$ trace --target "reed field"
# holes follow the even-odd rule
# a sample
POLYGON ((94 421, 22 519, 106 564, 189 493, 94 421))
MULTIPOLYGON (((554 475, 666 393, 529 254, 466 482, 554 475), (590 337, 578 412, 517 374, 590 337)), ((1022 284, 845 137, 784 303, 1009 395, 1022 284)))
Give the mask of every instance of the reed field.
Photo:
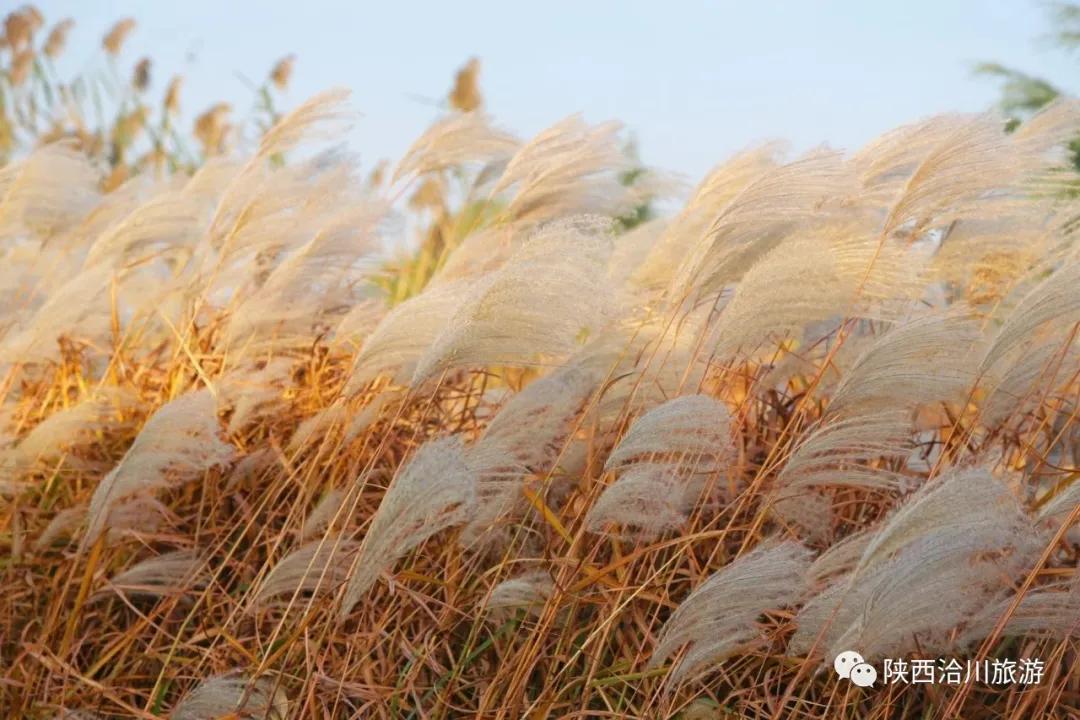
POLYGON ((5 21, 0 233, 0 718, 657 718, 705 719, 1080 718, 1080 201, 1067 147, 1080 133, 1080 102, 1062 97, 1014 129, 996 113, 940 115, 890 131, 861 148, 790 153, 773 143, 725 157, 694 187, 634 159, 621 124, 560 117, 534 137, 519 137, 483 104, 475 61, 460 70, 440 118, 389 166, 362 165, 343 144, 363 100, 334 89, 280 110, 292 57, 275 67, 258 93, 258 121, 239 129, 224 103, 180 129, 176 98, 148 99, 135 78, 115 79, 113 119, 94 125, 92 81, 50 95, 49 29, 26 8, 5 21), (884 683, 884 659, 1043 660, 1045 673, 1034 682, 884 683), (878 668, 878 683, 862 688, 834 673, 833 656, 851 649, 878 668))

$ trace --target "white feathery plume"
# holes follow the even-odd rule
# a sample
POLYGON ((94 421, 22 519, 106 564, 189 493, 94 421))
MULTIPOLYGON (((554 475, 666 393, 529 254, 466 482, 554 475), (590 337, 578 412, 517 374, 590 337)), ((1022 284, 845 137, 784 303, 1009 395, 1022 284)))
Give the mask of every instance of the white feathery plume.
POLYGON ((495 163, 506 160, 515 153, 520 144, 515 137, 492 126, 489 117, 481 112, 454 113, 437 121, 415 141, 399 162, 393 177, 394 183, 408 175, 421 175, 470 164, 495 163))
POLYGON ((320 410, 315 414, 301 422, 293 433, 286 448, 287 452, 293 453, 297 452, 316 439, 322 439, 334 426, 343 424, 348 416, 347 408, 339 401, 320 410))
POLYGON ((818 542, 828 539, 832 534, 834 515, 831 497, 820 489, 812 487, 804 487, 791 490, 784 490, 768 499, 768 507, 771 514, 786 528, 797 528, 802 531, 796 534, 808 540, 818 542))
MULTIPOLYGON (((1032 562, 1041 547, 1030 528, 995 528, 990 522, 973 528, 937 526, 916 537, 890 558, 864 570, 842 574, 803 606, 796 618, 798 629, 788 645, 789 654, 806 654, 816 642, 815 653, 829 658, 844 650, 854 649, 869 659, 903 654, 910 651, 945 652, 952 644, 953 631, 978 620, 980 610, 1020 579, 1027 563, 1032 562)), ((844 557, 828 561, 836 567, 850 566, 853 551, 867 539, 860 533, 854 547, 837 550, 844 557)))
POLYGON ((579 414, 602 378, 601 369, 586 362, 576 361, 535 380, 509 399, 490 421, 476 443, 468 452, 470 466, 478 473, 482 481, 515 480, 526 474, 545 474, 551 470, 571 431, 573 421, 579 414))
POLYGON ((323 495, 304 520, 300 536, 300 540, 308 540, 323 532, 331 525, 347 498, 345 491, 336 488, 330 490, 323 495))
POLYGON ((273 447, 264 447, 247 454, 237 461, 229 473, 227 487, 232 490, 239 484, 260 476, 264 476, 269 469, 280 461, 279 451, 273 447))
POLYGON ((1080 261, 1073 261, 1060 267, 1030 290, 1017 304, 1005 319, 983 357, 980 370, 986 371, 1011 351, 1031 341, 1038 331, 1052 323, 1066 332, 1071 325, 1080 322, 1080 261))
POLYGON ((47 362, 59 358, 58 339, 62 337, 85 340, 93 344, 107 337, 110 327, 110 291, 116 279, 112 267, 100 266, 81 272, 51 293, 47 301, 23 322, 11 330, 0 342, 0 362, 19 363, 47 362))
POLYGON ((967 302, 990 305, 1006 297, 1021 280, 1050 255, 1054 234, 1050 205, 1028 199, 1014 211, 1008 214, 994 212, 985 217, 964 218, 952 224, 933 257, 931 267, 934 278, 953 283, 963 290, 967 302))
POLYGON ((382 320, 386 317, 388 310, 386 303, 381 298, 366 298, 354 305, 341 319, 334 331, 334 340, 343 343, 355 343, 354 347, 358 347, 369 338, 382 320))
POLYGON ((54 458, 75 447, 92 442, 96 434, 120 426, 124 413, 135 406, 137 399, 133 393, 123 388, 113 386, 94 389, 92 394, 71 407, 54 413, 35 426, 16 446, 16 451, 24 462, 32 462, 39 459, 54 458))
POLYGON ((97 592, 90 599, 95 599, 106 596, 112 591, 128 596, 160 597, 183 594, 187 591, 204 587, 209 579, 205 569, 205 561, 196 552, 189 550, 179 550, 146 559, 119 573, 109 580, 108 587, 97 592))
POLYGON ((1080 503, 1080 479, 1075 478, 1067 485, 1057 489, 1053 496, 1039 508, 1037 516, 1040 521, 1051 521, 1061 523, 1080 503))
POLYGON ((1063 335, 1036 338, 1035 344, 1025 343, 995 361, 992 367, 988 369, 984 384, 986 391, 981 410, 980 421, 987 427, 996 426, 1006 421, 1011 416, 1022 416, 1034 404, 1039 401, 1040 389, 1055 390, 1069 379, 1080 362, 1080 342, 1063 335), (1068 347, 1062 346, 1067 341, 1068 347))
POLYGON ((80 221, 64 230, 60 235, 42 242, 43 247, 56 247, 62 249, 82 264, 88 248, 105 232, 128 216, 159 193, 166 192, 178 184, 178 180, 174 179, 167 182, 158 181, 149 174, 144 173, 135 175, 119 187, 100 197, 95 205, 84 215, 80 221))
POLYGON ((291 383, 292 361, 284 358, 277 358, 269 361, 261 368, 254 365, 243 365, 221 378, 217 386, 220 402, 224 405, 231 405, 232 412, 226 432, 231 435, 241 431, 252 423, 266 416, 284 403, 283 394, 291 383))
POLYGON ((338 616, 344 621, 356 604, 370 589, 380 574, 408 552, 439 532, 469 520, 476 508, 475 473, 468 467, 463 444, 459 437, 447 437, 425 443, 398 472, 371 521, 356 559, 353 564, 338 616))
POLYGON ((850 486, 883 490, 905 489, 907 478, 902 473, 873 465, 880 460, 900 460, 909 456, 912 445, 912 418, 910 410, 886 409, 860 409, 853 416, 828 419, 814 427, 795 449, 778 475, 773 493, 769 500, 771 511, 786 524, 801 527, 811 539, 820 540, 828 536, 832 528, 834 514, 831 500, 820 488, 850 486))
POLYGON ((952 469, 921 488, 877 529, 860 533, 825 556, 811 573, 816 578, 852 567, 804 605, 797 618, 798 629, 789 646, 789 652, 805 653, 825 629, 816 651, 830 657, 843 650, 854 649, 869 658, 909 651, 916 634, 921 647, 942 650, 948 643, 949 632, 1020 577, 1042 548, 1040 536, 1009 489, 984 467, 952 469))
POLYGON ((528 365, 536 363, 539 356, 565 356, 576 350, 582 330, 598 330, 613 314, 613 291, 605 282, 605 270, 612 246, 610 237, 601 232, 583 232, 578 222, 550 224, 535 235, 501 268, 474 283, 474 290, 453 313, 426 353, 418 361, 412 382, 415 387, 435 377, 444 370, 489 364, 528 365), (589 303, 580 302, 587 296, 589 303))
POLYGON ((462 543, 469 545, 494 528, 502 517, 524 509, 524 497, 520 491, 530 477, 543 478, 552 472, 570 440, 575 421, 600 383, 604 369, 586 357, 579 357, 546 376, 535 380, 507 401, 492 418, 477 441, 466 453, 469 466, 477 478, 477 506, 475 514, 461 534, 462 543))
POLYGON ((1061 177, 1060 168, 1071 163, 1067 144, 1074 139, 1080 127, 1080 101, 1072 97, 1059 96, 1046 105, 1011 132, 1010 138, 1016 147, 1016 151, 1026 162, 1035 165, 1035 172, 1042 171, 1042 175, 1031 178, 1040 189, 1058 191, 1069 184, 1069 180, 1061 177))
POLYGON ((752 265, 742 278, 714 327, 718 357, 727 359, 739 351, 751 356, 757 351, 768 351, 799 332, 808 324, 830 318, 839 311, 849 310, 855 298, 856 282, 844 275, 834 248, 817 233, 797 235, 782 242, 752 265))
POLYGON ((436 272, 431 281, 431 285, 442 284, 466 278, 479 278, 495 270, 504 264, 528 236, 528 232, 513 223, 498 223, 472 232, 459 244, 454 248, 443 265, 436 272))
POLYGON ((185 393, 164 405, 152 415, 118 465, 100 481, 92 497, 88 511, 88 526, 82 542, 82 550, 89 548, 105 529, 110 510, 118 503, 138 493, 171 486, 194 478, 212 467, 224 464, 234 457, 234 448, 218 439, 219 427, 215 400, 207 390, 185 393))
POLYGON ((856 571, 861 572, 885 559, 915 539, 941 527, 975 533, 981 528, 990 526, 1003 536, 1007 536, 1010 528, 1016 529, 1031 526, 1018 500, 1005 484, 985 468, 976 466, 951 470, 924 485, 889 517, 881 528, 867 544, 856 571))
POLYGON ((0 237, 24 230, 31 231, 44 239, 72 226, 88 213, 98 200, 97 182, 98 174, 86 156, 67 143, 54 143, 38 148, 23 160, 6 171, 6 180, 0 187, 0 237))
POLYGON ((942 222, 952 218, 945 216, 973 203, 990 190, 1010 185, 1019 179, 1018 159, 1006 133, 1002 119, 993 113, 966 117, 963 122, 938 126, 948 129, 922 157, 899 190, 882 225, 882 234, 887 236, 903 226, 913 224, 919 229, 932 221, 942 222))
POLYGON ((1045 173, 1059 161, 1049 151, 1069 138, 1079 125, 1075 102, 1067 101, 1047 108, 1022 130, 1011 135, 1005 132, 1005 121, 995 113, 967 117, 963 122, 944 121, 935 126, 932 135, 937 140, 908 176, 883 222, 882 233, 887 236, 904 227, 911 227, 916 233, 934 223, 942 223, 970 215, 987 202, 996 202, 1001 195, 1021 191, 1024 183, 1045 173))
POLYGON ((690 492, 685 478, 672 465, 656 463, 642 462, 631 466, 622 473, 616 482, 606 488, 590 509, 586 519, 586 526, 590 532, 605 533, 630 539, 652 539, 667 531, 679 529, 686 522, 688 512, 700 494, 690 492), (616 532, 607 527, 613 524, 620 529, 616 532))
POLYGON ((606 471, 617 471, 642 461, 659 462, 676 465, 690 465, 693 472, 707 473, 719 470, 734 459, 735 449, 731 431, 731 416, 726 404, 706 395, 688 395, 675 398, 654 408, 636 420, 609 456, 605 466, 606 471))
POLYGON ((916 298, 923 287, 917 282, 918 260, 894 245, 878 245, 865 221, 851 218, 821 226, 788 238, 753 264, 741 279, 731 299, 724 308, 714 329, 719 357, 729 357, 738 350, 751 354, 771 338, 773 344, 799 335, 810 325, 839 317, 895 318, 897 304, 916 298))
POLYGON ((944 652, 952 643, 952 632, 1022 577, 1028 563, 1033 561, 1041 548, 1031 527, 995 527, 985 524, 975 529, 940 526, 913 539, 900 553, 868 575, 859 574, 852 582, 869 587, 859 603, 857 617, 836 637, 826 657, 853 648, 867 658, 895 657, 916 650, 933 653, 944 652))
POLYGON ((41 247, 40 243, 19 243, 5 249, 0 245, 0 338, 43 304, 51 293, 61 284, 61 277, 68 278, 75 271, 70 260, 65 259, 67 252, 61 249, 41 247))
POLYGON ((266 677, 252 680, 237 673, 212 677, 204 680, 182 698, 169 715, 170 720, 205 720, 228 717, 267 720, 286 720, 290 715, 290 703, 285 693, 272 678, 266 677))
POLYGON ((893 199, 901 184, 907 180, 923 160, 940 144, 958 129, 971 122, 975 116, 959 114, 941 114, 893 129, 873 139, 852 156, 852 161, 864 186, 874 199, 883 204, 893 199))
POLYGON ((258 162, 247 165, 226 189, 220 200, 204 241, 196 249, 195 257, 189 265, 192 277, 183 279, 185 291, 190 286, 220 304, 243 299, 261 287, 278 264, 290 257, 295 257, 304 245, 311 243, 315 231, 333 224, 353 212, 363 213, 376 205, 356 192, 355 164, 351 157, 332 152, 277 168, 258 162))
POLYGON ((502 581, 492 590, 486 606, 486 611, 498 617, 510 616, 520 610, 525 610, 528 614, 537 615, 556 589, 550 575, 546 570, 536 570, 502 581))
POLYGON ((739 279, 756 260, 774 247, 798 226, 821 220, 829 211, 822 205, 826 199, 852 195, 855 189, 854 177, 838 152, 815 151, 793 162, 767 170, 756 177, 731 199, 714 218, 703 241, 697 243, 676 274, 673 287, 684 292, 695 288, 704 293, 718 293, 727 285, 739 279))
MULTIPOLYGON (((107 536, 110 542, 119 541, 130 535, 138 536, 153 533, 171 521, 172 513, 165 505, 148 493, 140 493, 111 507, 105 526, 109 528, 107 536)), ((48 549, 59 540, 64 539, 66 545, 84 523, 87 515, 87 504, 79 504, 56 513, 35 541, 34 549, 40 552, 48 549)))
POLYGON ((355 395, 369 382, 383 373, 396 369, 394 380, 403 383, 413 374, 416 363, 444 329, 460 304, 474 290, 474 283, 466 279, 427 287, 419 294, 392 308, 382 319, 365 340, 354 362, 344 391, 346 395, 355 395))
POLYGON ((634 193, 621 181, 621 172, 628 169, 629 163, 619 141, 620 123, 611 122, 589 127, 578 115, 574 115, 543 131, 519 149, 511 159, 492 193, 497 194, 513 186, 518 188, 505 211, 507 217, 517 221, 533 223, 577 214, 622 215, 631 209, 635 200, 634 193))
POLYGON ((359 543, 330 534, 320 539, 308 542, 278 562, 262 581, 253 599, 253 609, 268 606, 272 600, 285 596, 291 597, 294 593, 324 595, 332 593, 342 586, 348 578, 349 568, 359 547, 359 543))
POLYGON ((686 258, 701 238, 705 236, 712 221, 746 186, 776 165, 781 149, 778 143, 770 143, 737 153, 713 169, 701 182, 686 205, 670 223, 663 235, 650 251, 633 275, 634 281, 644 286, 666 287, 672 280, 682 258, 686 258))
POLYGON ((903 483, 903 476, 885 469, 871 467, 866 464, 881 458, 902 458, 908 455, 912 442, 912 417, 908 410, 887 408, 873 409, 850 416, 830 419, 814 428, 792 453, 777 478, 777 485, 785 490, 824 485, 895 489, 903 483))
POLYGON ((344 107, 350 95, 350 91, 341 87, 317 94, 284 116, 262 136, 256 158, 267 158, 290 151, 304 141, 314 139, 335 139, 347 132, 352 121, 353 113, 344 107))
POLYGON ((761 636, 757 620, 763 613, 793 605, 805 590, 805 575, 811 559, 811 552, 798 543, 767 541, 749 553, 735 560, 714 574, 684 600, 664 625, 649 665, 654 668, 686 644, 689 649, 668 673, 668 681, 674 683, 700 669, 706 664, 718 662, 761 636))
POLYGON ((835 644, 837 638, 857 621, 862 608, 874 586, 871 582, 852 583, 852 575, 850 571, 836 577, 833 581, 806 601, 796 615, 796 631, 789 641, 786 650, 787 655, 804 655, 810 653, 812 648, 815 655, 825 656, 835 644))
POLYGON ((182 188, 184 193, 204 198, 215 203, 239 174, 244 165, 238 160, 219 156, 206 159, 202 165, 184 182, 182 188))
POLYGON ((308 344, 316 336, 320 321, 327 322, 327 316, 343 313, 350 303, 349 285, 363 272, 358 263, 373 249, 375 227, 385 210, 381 205, 368 205, 349 211, 329 222, 308 242, 271 272, 262 286, 241 301, 233 312, 224 336, 225 342, 251 349, 270 343, 272 347, 279 347, 290 342, 308 344))
POLYGON ((59 511, 55 514, 34 542, 33 546, 36 551, 40 552, 48 549, 61 538, 70 538, 85 519, 86 509, 85 505, 79 505, 59 511))
POLYGON ((818 556, 810 566, 808 575, 813 585, 818 585, 831 581, 840 575, 850 573, 855 567, 865 550, 866 546, 873 534, 874 528, 867 528, 851 534, 839 541, 834 543, 818 556))
POLYGON ((110 543, 118 541, 130 536, 144 542, 147 536, 157 532, 163 527, 172 524, 175 516, 163 503, 152 495, 150 491, 142 491, 117 503, 109 510, 105 525, 108 529, 105 536, 110 543))
POLYGON ((608 277, 615 286, 621 288, 628 285, 635 291, 638 287, 637 278, 645 262, 669 229, 670 221, 666 218, 656 218, 644 222, 619 236, 614 248, 608 267, 608 277))
MULTIPOLYGON (((1070 581, 1053 583, 1031 589, 1025 594, 1004 625, 1002 633, 1006 637, 1029 636, 1048 637, 1057 640, 1080 636, 1080 574, 1076 574, 1070 581)), ((1016 596, 1008 595, 989 605, 968 623, 957 645, 970 646, 991 634, 999 621, 1011 608, 1016 596)))
POLYGON ((711 476, 720 471, 736 457, 736 446, 732 435, 730 414, 723 402, 704 395, 690 395, 672 399, 653 408, 636 420, 608 457, 604 470, 618 472, 620 477, 605 489, 589 512, 586 525, 592 532, 601 532, 611 524, 619 525, 624 536, 650 539, 667 530, 679 527, 700 497, 711 476))
POLYGON ((344 442, 349 443, 379 420, 385 417, 384 410, 393 402, 402 399, 401 388, 390 387, 378 390, 374 395, 349 422, 344 435, 344 442))
POLYGON ((185 260, 208 227, 212 206, 205 197, 177 190, 160 192, 101 233, 89 247, 85 262, 87 268, 106 263, 118 268, 134 260, 142 259, 137 253, 147 256, 168 251, 179 251, 181 259, 185 260))
POLYGON ((971 356, 981 338, 976 320, 963 308, 921 315, 895 326, 876 339, 857 359, 835 389, 827 411, 832 414, 868 403, 886 403, 899 407, 936 402, 959 402, 974 383, 976 377, 971 356))

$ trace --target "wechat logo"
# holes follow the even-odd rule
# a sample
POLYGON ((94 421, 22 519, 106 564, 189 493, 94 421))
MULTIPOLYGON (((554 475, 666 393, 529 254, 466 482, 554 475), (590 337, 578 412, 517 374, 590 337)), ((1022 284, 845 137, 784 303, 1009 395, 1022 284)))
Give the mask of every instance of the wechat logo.
POLYGON ((852 651, 845 651, 836 656, 833 666, 839 677, 849 680, 859 687, 870 687, 877 681, 877 673, 875 668, 864 660, 859 653, 852 651))

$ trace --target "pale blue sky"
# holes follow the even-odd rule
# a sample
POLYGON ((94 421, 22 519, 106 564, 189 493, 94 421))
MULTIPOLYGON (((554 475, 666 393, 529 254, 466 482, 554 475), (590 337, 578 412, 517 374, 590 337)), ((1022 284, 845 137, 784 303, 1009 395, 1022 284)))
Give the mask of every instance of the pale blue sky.
POLYGON ((41 0, 37 3, 51 22, 68 15, 76 18, 67 64, 100 64, 100 38, 116 18, 132 15, 140 22, 123 53, 128 65, 147 53, 156 60, 154 83, 159 92, 174 69, 185 73, 184 110, 193 114, 219 98, 246 110, 251 96, 237 74, 260 80, 278 58, 293 51, 299 57, 289 98, 292 105, 320 89, 345 85, 354 91, 353 104, 363 115, 350 141, 369 166, 382 157, 395 159, 439 112, 414 97, 440 98, 448 90, 454 70, 472 54, 483 58, 481 82, 488 108, 501 125, 525 137, 570 113, 581 110, 590 122, 619 118, 635 134, 645 161, 696 179, 729 153, 764 139, 788 139, 797 151, 824 142, 849 149, 896 125, 941 111, 986 109, 998 99, 996 83, 970 75, 974 62, 990 58, 1047 78, 1068 90, 1076 90, 1080 60, 1039 40, 1050 28, 1042 6, 1029 0, 727 0, 710 2, 558 1, 539 3, 489 2, 333 2, 314 0, 243 2, 227 0, 41 0))

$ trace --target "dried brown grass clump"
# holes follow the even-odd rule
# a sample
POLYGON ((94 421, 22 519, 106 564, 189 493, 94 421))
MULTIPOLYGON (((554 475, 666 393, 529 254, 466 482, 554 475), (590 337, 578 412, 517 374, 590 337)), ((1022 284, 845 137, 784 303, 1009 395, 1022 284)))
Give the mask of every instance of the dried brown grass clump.
MULTIPOLYGON (((352 116, 343 92, 324 93, 279 118, 245 154, 233 146, 224 108, 203 116, 206 163, 115 183, 71 141, 43 145, 0 170, 0 708, 13 717, 515 717, 986 718, 1070 717, 1080 712, 1077 582, 1080 436, 1080 360, 1075 203, 1064 191, 1061 144, 1080 130, 1075 102, 1062 101, 1010 134, 993 115, 936 117, 887 134, 854 154, 819 150, 790 161, 775 144, 740 153, 700 182, 682 209, 627 231, 629 212, 660 191, 662 177, 628 159, 619 125, 569 118, 520 143, 480 110, 475 68, 465 67, 446 113, 416 142, 391 176, 364 181, 358 161, 334 144, 352 116), (842 648, 876 659, 1042 657, 1048 670, 1040 685, 850 686, 827 668, 842 648)), ((38 48, 40 22, 21 9, 5 27, 15 53, 38 48)), ((287 62, 267 82, 287 83, 287 62)))

